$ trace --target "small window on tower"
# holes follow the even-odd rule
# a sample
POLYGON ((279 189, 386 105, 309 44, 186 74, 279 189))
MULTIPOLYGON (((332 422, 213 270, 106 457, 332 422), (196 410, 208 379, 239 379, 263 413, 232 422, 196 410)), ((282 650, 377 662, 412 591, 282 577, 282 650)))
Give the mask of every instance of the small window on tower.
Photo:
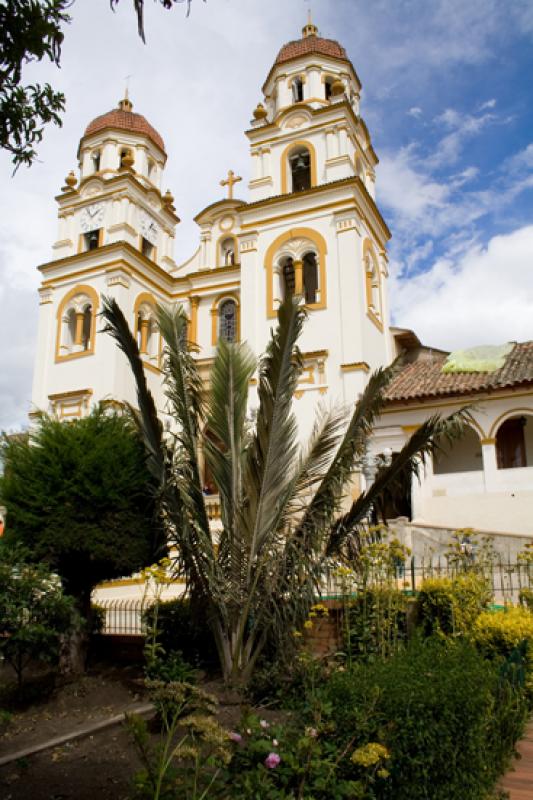
POLYGON ((83 234, 84 240, 84 250, 88 251, 96 249, 100 246, 100 229, 97 229, 83 234))
POLYGON ((142 236, 141 245, 141 249, 143 256, 149 259, 152 259, 154 254, 155 248, 153 244, 148 240, 142 236))
POLYGON ((101 160, 101 155, 100 150, 92 151, 91 158, 93 166, 93 172, 99 172, 100 168, 101 160))
POLYGON ((331 77, 327 77, 325 80, 325 96, 326 100, 330 100, 332 96, 332 86, 335 80, 331 77))
POLYGON ((149 159, 148 162, 148 179, 153 182, 155 178, 156 170, 156 165, 153 159, 149 159))
POLYGON ((310 154, 308 148, 302 148, 292 153, 289 158, 292 180, 292 192, 303 191, 311 188, 311 177, 310 154))
POLYGON ((293 80, 292 85, 293 102, 295 103, 303 101, 303 83, 302 79, 298 77, 293 80))

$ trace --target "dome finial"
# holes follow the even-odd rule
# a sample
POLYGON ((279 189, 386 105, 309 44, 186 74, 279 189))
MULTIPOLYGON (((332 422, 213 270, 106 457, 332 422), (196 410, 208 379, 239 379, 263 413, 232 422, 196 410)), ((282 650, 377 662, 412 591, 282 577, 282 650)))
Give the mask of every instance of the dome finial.
POLYGON ((124 98, 119 102, 118 106, 120 110, 125 111, 132 112, 133 105, 129 98, 129 80, 131 77, 131 75, 127 75, 125 79, 126 80, 125 93, 124 98))
POLYGON ((302 39, 310 36, 318 36, 318 30, 317 26, 313 24, 311 11, 309 8, 308 13, 308 20, 306 25, 302 29, 302 39))

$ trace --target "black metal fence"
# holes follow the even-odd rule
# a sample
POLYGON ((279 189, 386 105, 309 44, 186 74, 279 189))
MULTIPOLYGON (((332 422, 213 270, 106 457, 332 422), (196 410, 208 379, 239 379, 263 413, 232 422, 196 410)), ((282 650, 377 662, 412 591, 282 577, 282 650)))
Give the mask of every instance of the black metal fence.
MULTIPOLYGON (((453 577, 464 570, 464 565, 460 568, 445 558, 430 558, 416 561, 414 557, 402 563, 398 563, 392 570, 374 571, 369 577, 368 585, 393 584, 400 590, 416 595, 424 579, 436 577, 453 577)), ((482 572, 492 583, 493 601, 495 605, 517 605, 520 601, 520 593, 524 590, 533 590, 533 564, 507 561, 497 556, 490 564, 486 564, 481 568, 473 563, 472 570, 482 572)), ((140 599, 107 599, 97 603, 103 614, 102 634, 141 636, 145 634, 144 613, 153 602, 140 599)), ((358 581, 347 577, 331 577, 324 589, 324 595, 331 599, 339 598, 357 592, 358 581)))
MULTIPOLYGON (((481 565, 474 562, 457 564, 444 557, 432 557, 417 560, 413 557, 396 565, 391 569, 371 570, 368 576, 367 585, 394 584, 397 589, 416 594, 424 580, 431 578, 453 578, 460 572, 471 571, 486 576, 492 588, 493 602, 497 605, 515 605, 519 603, 521 592, 525 590, 533 590, 533 563, 513 562, 497 555, 488 562, 481 565)), ((333 577, 328 583, 328 597, 340 597, 350 590, 350 579, 333 577)), ((353 591, 357 591, 357 579, 352 582, 353 591)))

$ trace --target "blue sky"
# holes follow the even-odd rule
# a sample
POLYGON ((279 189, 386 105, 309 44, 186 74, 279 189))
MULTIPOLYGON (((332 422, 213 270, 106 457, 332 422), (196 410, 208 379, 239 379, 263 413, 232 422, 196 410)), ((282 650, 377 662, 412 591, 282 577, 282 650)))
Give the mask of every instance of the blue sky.
POLYGON ((46 64, 29 65, 25 78, 47 80, 66 92, 68 103, 63 128, 49 128, 39 152, 39 162, 13 176, 9 158, 0 154, 0 428, 16 428, 25 423, 30 400, 37 317, 38 264, 50 259, 56 232, 55 199, 67 172, 75 167, 77 143, 89 120, 117 105, 128 73, 135 109, 146 116, 164 136, 169 157, 165 184, 172 190, 182 222, 177 232, 176 259, 185 260, 196 247, 197 229, 191 218, 202 208, 220 197, 219 181, 231 168, 244 177, 239 194, 246 200, 245 184, 249 174, 249 154, 244 132, 260 95, 260 87, 281 45, 299 36, 310 4, 321 35, 339 40, 345 46, 363 83, 361 110, 380 160, 377 172, 378 203, 392 231, 390 297, 394 324, 414 328, 424 342, 445 349, 533 338, 533 2, 527 0, 336 0, 194 0, 188 20, 180 4, 168 13, 154 3, 146 2, 147 46, 138 41, 130 0, 121 0, 117 14, 110 13, 108 0, 74 0, 59 71, 46 64))

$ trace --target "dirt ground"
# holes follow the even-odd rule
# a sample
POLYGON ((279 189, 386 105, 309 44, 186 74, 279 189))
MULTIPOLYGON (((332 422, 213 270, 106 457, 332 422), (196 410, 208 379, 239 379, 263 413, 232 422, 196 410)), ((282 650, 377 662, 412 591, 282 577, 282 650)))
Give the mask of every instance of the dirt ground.
MULTIPOLYGON (((141 765, 130 736, 124 725, 117 725, 100 732, 0 767, 0 800, 129 800, 132 796, 132 778, 141 765)), ((54 737, 71 732, 84 723, 102 720, 117 714, 133 704, 146 701, 139 670, 105 668, 94 671, 77 683, 58 688, 46 701, 14 713, 12 720, 0 736, 0 757, 54 737)), ((228 729, 238 726, 242 711, 233 698, 225 695, 219 682, 201 682, 202 689, 220 697, 219 721, 228 729)), ((279 712, 264 710, 260 714, 271 721, 279 718, 279 712)))

